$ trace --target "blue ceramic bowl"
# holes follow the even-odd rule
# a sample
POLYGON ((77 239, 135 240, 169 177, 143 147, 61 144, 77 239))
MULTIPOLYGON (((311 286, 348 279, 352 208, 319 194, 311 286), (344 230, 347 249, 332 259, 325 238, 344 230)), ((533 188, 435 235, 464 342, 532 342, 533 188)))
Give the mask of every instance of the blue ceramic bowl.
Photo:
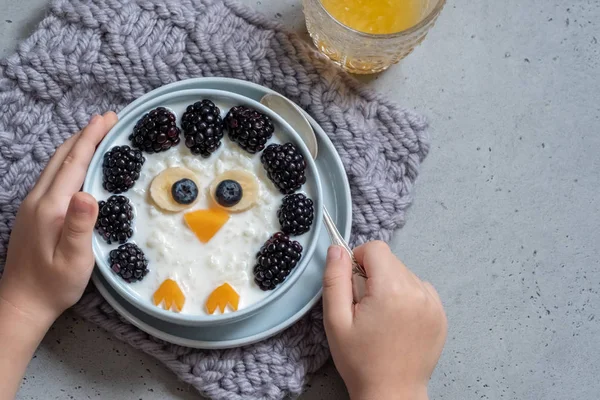
MULTIPOLYGON (((112 271, 108 262, 108 253, 118 245, 108 246, 99 235, 95 234, 93 240, 93 250, 98 270, 106 280, 123 298, 142 311, 162 320, 190 326, 214 326, 242 320, 260 312, 262 308, 276 300, 294 285, 312 257, 317 243, 322 219, 322 192, 318 171, 305 145, 293 128, 278 115, 254 100, 230 92, 208 89, 194 89, 174 92, 154 98, 151 92, 137 100, 138 105, 126 114, 109 133, 98 148, 88 170, 83 190, 91 194, 99 200, 108 198, 111 194, 101 188, 103 155, 112 147, 118 145, 129 144, 128 138, 136 122, 146 113, 157 107, 162 106, 174 111, 178 118, 178 125, 183 112, 188 105, 202 99, 211 99, 224 113, 236 105, 244 105, 255 109, 269 116, 275 125, 274 137, 280 142, 293 142, 303 154, 307 164, 307 181, 301 190, 313 198, 315 211, 314 223, 309 232, 302 236, 304 250, 302 258, 294 270, 282 284, 259 301, 235 312, 213 315, 196 315, 172 312, 154 305, 151 299, 140 296, 131 286, 112 271)), ((153 262, 149 267, 153 269, 162 268, 153 262)), ((137 219, 145 217, 136 213, 134 227, 137 219)), ((211 162, 209 157, 202 162, 211 162)), ((135 242, 135 233, 131 241, 135 242)), ((183 142, 178 146, 184 146, 183 142)))

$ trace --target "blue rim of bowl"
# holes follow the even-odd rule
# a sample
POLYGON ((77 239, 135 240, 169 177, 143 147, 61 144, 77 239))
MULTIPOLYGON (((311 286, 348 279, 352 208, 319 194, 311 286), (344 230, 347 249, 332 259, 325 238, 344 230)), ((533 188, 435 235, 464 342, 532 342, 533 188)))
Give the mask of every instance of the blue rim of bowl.
MULTIPOLYGON (((260 311, 261 308, 277 299, 287 291, 298 279, 305 269, 313 255, 316 247, 321 227, 321 223, 315 223, 312 229, 316 229, 312 234, 311 242, 306 247, 301 261, 283 284, 274 290, 261 300, 247 307, 234 312, 214 315, 198 315, 177 313, 152 305, 150 300, 144 300, 131 289, 126 288, 125 284, 116 283, 116 277, 114 273, 108 266, 106 260, 100 257, 96 242, 99 238, 95 233, 93 244, 93 251, 97 267, 108 282, 123 298, 141 310, 160 319, 187 325, 225 324, 246 318, 260 311)), ((168 93, 143 101, 144 97, 149 95, 149 93, 141 97, 138 104, 134 108, 128 109, 123 121, 119 121, 107 135, 96 151, 90 165, 95 165, 100 162, 104 154, 108 149, 109 143, 107 139, 119 131, 121 126, 137 117, 141 117, 144 113, 177 96, 193 95, 200 97, 220 96, 234 100, 242 104, 246 103, 275 120, 293 139, 294 144, 300 149, 307 163, 308 170, 314 176, 316 187, 316 197, 313 193, 315 205, 315 214, 314 221, 322 221, 322 191, 320 178, 316 165, 303 141, 297 133, 282 117, 253 99, 231 92, 213 89, 188 89, 168 93)), ((84 182, 83 191, 90 193, 92 179, 90 175, 93 168, 89 168, 84 182)))

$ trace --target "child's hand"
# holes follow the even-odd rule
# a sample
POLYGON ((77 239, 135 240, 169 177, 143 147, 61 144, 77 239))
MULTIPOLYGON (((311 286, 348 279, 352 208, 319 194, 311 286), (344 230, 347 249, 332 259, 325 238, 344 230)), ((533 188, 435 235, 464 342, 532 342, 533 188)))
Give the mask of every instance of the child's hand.
POLYGON ((64 143, 53 156, 33 189, 23 202, 18 212, 10 239, 5 270, 0 285, 0 300, 9 303, 23 314, 42 324, 51 324, 61 313, 79 300, 89 280, 94 264, 92 249, 92 235, 98 212, 97 202, 91 195, 80 192, 89 164, 98 144, 117 121, 116 113, 110 112, 100 116, 94 116, 87 127, 64 143))
POLYGON ((447 321, 440 298, 431 284, 421 281, 394 256, 387 245, 382 242, 372 242, 355 249, 356 259, 365 266, 368 277, 365 296, 357 305, 352 305, 351 265, 349 257, 340 247, 333 247, 328 251, 327 268, 324 278, 324 322, 331 351, 336 367, 346 384, 352 400, 378 400, 397 399, 416 400, 427 399, 427 384, 441 354, 445 341, 447 329, 447 321))

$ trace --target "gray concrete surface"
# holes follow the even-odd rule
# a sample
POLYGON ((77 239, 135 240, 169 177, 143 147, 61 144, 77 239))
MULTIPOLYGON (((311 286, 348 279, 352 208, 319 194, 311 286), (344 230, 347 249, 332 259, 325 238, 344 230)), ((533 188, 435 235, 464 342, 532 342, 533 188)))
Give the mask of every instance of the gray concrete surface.
MULTIPOLYGON (((596 198, 600 181, 600 28, 600 3, 593 0, 510 0, 487 2, 452 0, 428 39, 400 65, 377 77, 365 78, 365 82, 396 100, 429 116, 432 126, 433 148, 423 167, 407 225, 393 239, 393 250, 420 276, 433 282, 444 300, 450 324, 448 343, 430 386, 432 399, 561 399, 596 400, 600 392, 599 367, 600 307, 600 201, 596 198)), ((31 364, 19 395, 20 399, 106 398, 115 399, 198 399, 191 388, 176 381, 171 374, 147 356, 128 347, 91 325, 65 314, 47 336, 31 364)), ((0 56, 10 54, 19 40, 26 37, 43 15, 46 0, 19 2, 0 0, 0 56)), ((251 5, 302 33, 304 29, 299 0, 246 0, 251 5)), ((331 364, 314 378, 302 399, 347 399, 344 387, 331 364)))

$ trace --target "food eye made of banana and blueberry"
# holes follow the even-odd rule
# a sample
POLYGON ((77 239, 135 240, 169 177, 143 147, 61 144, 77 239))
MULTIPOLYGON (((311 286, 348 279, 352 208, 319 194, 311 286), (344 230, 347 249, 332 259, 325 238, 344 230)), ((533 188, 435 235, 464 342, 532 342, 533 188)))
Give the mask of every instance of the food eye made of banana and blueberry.
MULTIPOLYGON (((247 260, 247 265, 253 265, 251 284, 266 292, 274 289, 284 281, 296 266, 302 255, 302 245, 289 237, 304 234, 310 230, 314 216, 313 201, 304 194, 298 192, 306 181, 306 162, 300 151, 291 143, 266 145, 274 133, 274 125, 268 116, 245 106, 232 107, 223 120, 219 109, 211 100, 202 100, 188 106, 181 118, 181 129, 177 125, 175 113, 161 106, 146 114, 138 121, 129 137, 131 145, 115 146, 104 155, 102 167, 104 189, 113 194, 107 200, 99 201, 99 214, 96 226, 97 233, 109 244, 120 245, 109 252, 109 263, 111 270, 128 283, 142 281, 149 271, 149 262, 142 249, 136 244, 128 241, 133 237, 134 207, 125 193, 136 186, 146 162, 144 155, 166 152, 183 141, 193 157, 210 162, 211 155, 222 146, 225 131, 233 146, 237 145, 250 155, 260 157, 261 167, 282 197, 276 216, 280 232, 265 234, 270 237, 258 250, 255 260, 247 260)), ((198 246, 206 245, 227 224, 231 217, 248 211, 259 204, 259 178, 250 171, 239 168, 222 171, 208 184, 203 187, 196 173, 182 165, 164 169, 154 176, 149 186, 149 199, 160 213, 171 215, 182 212, 181 228, 192 231, 198 246), (208 191, 208 207, 191 210, 204 188, 208 191)), ((204 294, 203 309, 210 315, 218 308, 224 313, 227 305, 236 312, 240 303, 240 292, 228 281, 204 294)), ((166 309, 181 312, 185 304, 184 284, 170 277, 153 290, 153 303, 166 309)))

